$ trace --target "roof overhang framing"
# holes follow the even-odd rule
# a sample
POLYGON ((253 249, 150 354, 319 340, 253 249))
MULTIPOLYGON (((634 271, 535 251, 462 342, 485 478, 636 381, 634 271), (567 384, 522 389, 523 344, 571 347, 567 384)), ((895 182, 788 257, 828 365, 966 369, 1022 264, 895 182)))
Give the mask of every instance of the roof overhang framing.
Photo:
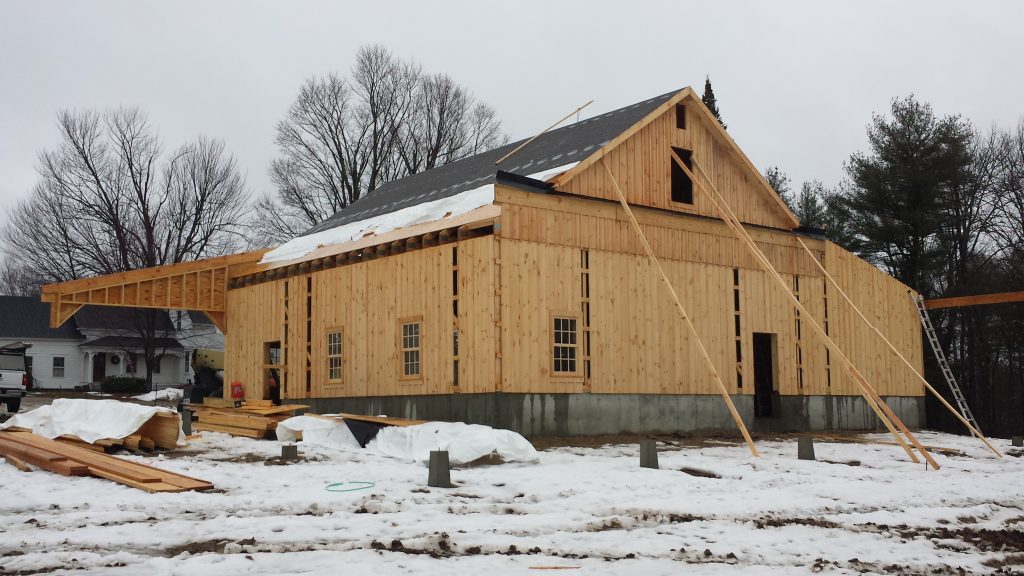
POLYGON ((381 237, 375 244, 360 241, 330 246, 332 253, 325 255, 316 253, 314 257, 277 265, 259 264, 234 269, 227 285, 230 290, 365 262, 385 257, 493 234, 498 227, 499 208, 493 205, 488 207, 493 209, 494 217, 462 224, 443 227, 435 227, 417 234, 405 234, 395 239, 381 237))
POLYGON ((223 333, 227 331, 225 294, 232 267, 258 261, 267 250, 249 252, 111 274, 47 285, 42 288, 41 300, 50 304, 50 328, 59 327, 84 306, 89 305, 165 309, 190 309, 204 311, 223 333))

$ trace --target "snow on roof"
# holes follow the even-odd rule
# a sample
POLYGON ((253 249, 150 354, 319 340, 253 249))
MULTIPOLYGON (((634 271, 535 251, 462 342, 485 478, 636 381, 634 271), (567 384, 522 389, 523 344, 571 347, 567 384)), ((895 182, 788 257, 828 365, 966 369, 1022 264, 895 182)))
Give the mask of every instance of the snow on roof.
MULTIPOLYGON (((277 263, 299 259, 324 246, 343 244, 359 240, 368 236, 379 236, 394 230, 423 223, 453 220, 480 207, 494 203, 494 183, 488 184, 451 196, 415 205, 298 237, 266 253, 260 263, 277 263)), ((545 181, 574 167, 578 161, 527 175, 532 179, 545 181)))
POLYGON ((496 162, 524 143, 526 139, 515 142, 453 162, 386 183, 307 231, 305 236, 401 210, 419 204, 435 201, 493 184, 498 170, 522 176, 549 170, 553 167, 584 160, 610 141, 627 130, 681 91, 676 90, 634 104, 552 130, 541 135, 497 166, 496 162))

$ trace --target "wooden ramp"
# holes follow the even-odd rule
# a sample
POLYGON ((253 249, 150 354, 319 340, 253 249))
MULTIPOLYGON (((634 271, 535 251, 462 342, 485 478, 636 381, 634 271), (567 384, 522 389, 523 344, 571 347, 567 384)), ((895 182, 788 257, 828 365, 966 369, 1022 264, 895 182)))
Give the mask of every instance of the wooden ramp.
POLYGON ((213 489, 213 483, 101 453, 86 448, 52 440, 27 432, 6 432, 0 432, 0 456, 13 458, 49 471, 67 476, 95 476, 149 492, 181 492, 193 490, 199 491, 213 489))

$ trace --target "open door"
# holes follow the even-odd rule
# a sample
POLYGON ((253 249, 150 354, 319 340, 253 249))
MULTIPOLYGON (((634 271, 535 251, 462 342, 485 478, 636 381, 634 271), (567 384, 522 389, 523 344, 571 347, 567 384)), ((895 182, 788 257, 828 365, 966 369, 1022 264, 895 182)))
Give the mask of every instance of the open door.
POLYGON ((753 358, 755 417, 770 417, 775 416, 774 399, 775 393, 776 335, 772 333, 753 333, 753 358))

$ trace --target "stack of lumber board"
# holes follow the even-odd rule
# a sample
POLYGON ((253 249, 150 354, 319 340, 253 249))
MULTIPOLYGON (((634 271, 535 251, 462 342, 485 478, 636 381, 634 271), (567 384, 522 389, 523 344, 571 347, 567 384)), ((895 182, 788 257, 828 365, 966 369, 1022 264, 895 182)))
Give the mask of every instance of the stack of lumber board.
MULTIPOLYGON (((132 434, 121 438, 106 438, 96 440, 90 443, 76 436, 70 435, 59 436, 56 440, 60 442, 99 452, 115 452, 123 448, 131 450, 176 449, 178 436, 181 426, 181 415, 177 413, 160 411, 155 414, 132 434)), ((12 427, 7 430, 19 432, 32 432, 26 428, 12 427)))
POLYGON ((193 424, 193 430, 223 432, 233 435, 254 438, 263 438, 275 431, 278 423, 293 416, 296 410, 309 408, 305 405, 285 405, 275 406, 269 401, 248 401, 237 407, 223 405, 222 399, 204 399, 204 404, 187 404, 186 406, 194 412, 198 421, 193 424))
POLYGON ((180 492, 192 490, 208 490, 214 488, 212 483, 146 465, 125 460, 82 447, 48 439, 29 432, 17 432, 5 431, 0 433, 0 456, 9 457, 16 466, 20 462, 34 465, 48 471, 68 476, 95 476, 149 492, 180 492))

